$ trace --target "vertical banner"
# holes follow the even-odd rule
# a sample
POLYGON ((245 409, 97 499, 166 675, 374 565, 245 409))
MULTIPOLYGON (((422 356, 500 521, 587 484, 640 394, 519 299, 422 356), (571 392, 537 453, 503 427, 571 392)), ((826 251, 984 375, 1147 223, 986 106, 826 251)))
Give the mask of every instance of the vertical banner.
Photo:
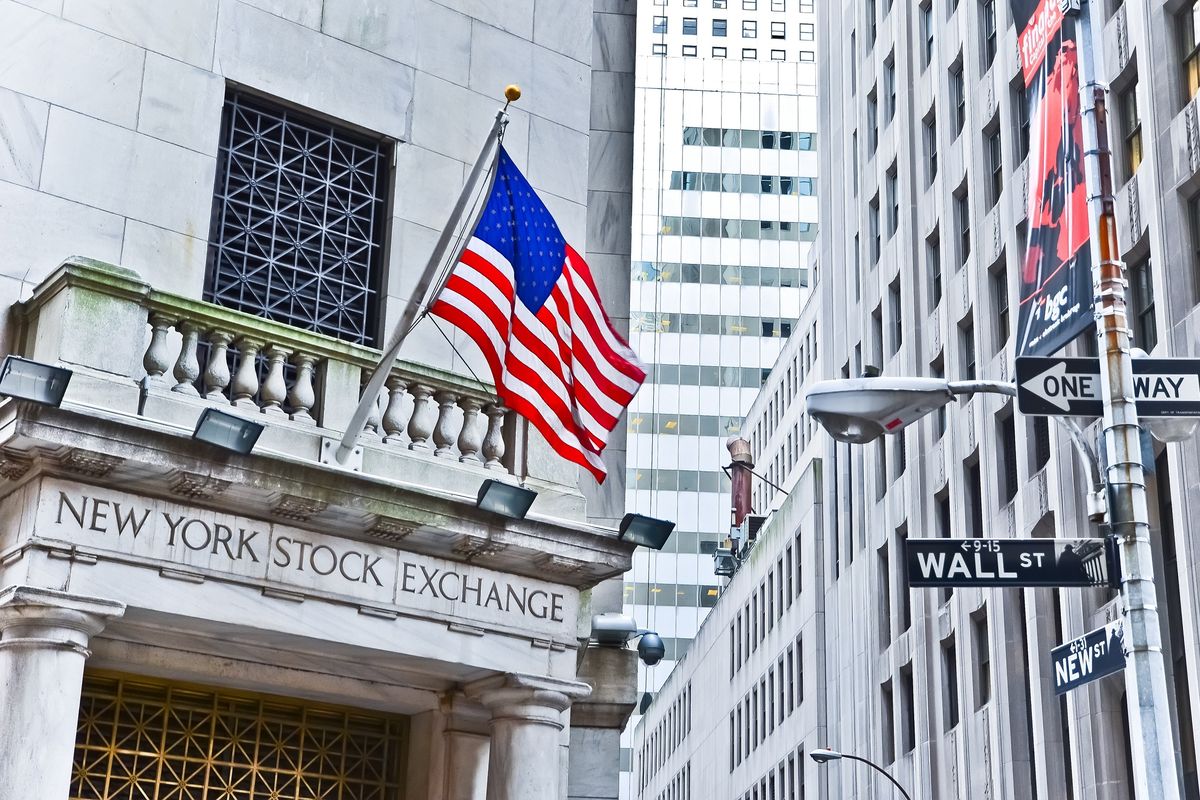
POLYGON ((1028 239, 1021 266, 1017 356, 1052 355, 1093 324, 1091 258, 1088 246, 1089 228, 1085 180, 1078 55, 1074 22, 1065 23, 1058 0, 1014 0, 1013 13, 1019 34, 1019 48, 1030 126, 1027 211, 1028 239))

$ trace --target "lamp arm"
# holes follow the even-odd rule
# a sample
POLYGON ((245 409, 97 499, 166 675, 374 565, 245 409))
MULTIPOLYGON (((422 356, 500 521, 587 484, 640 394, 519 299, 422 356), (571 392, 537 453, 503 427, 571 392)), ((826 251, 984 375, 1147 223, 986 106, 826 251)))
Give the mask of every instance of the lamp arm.
POLYGON ((992 393, 1015 397, 1017 392, 1015 383, 987 380, 967 380, 963 381, 951 381, 946 384, 948 389, 952 394, 972 395, 978 393, 992 393))
POLYGON ((886 771, 866 758, 846 753, 841 753, 842 758, 858 761, 866 764, 885 776, 896 788, 906 800, 912 800, 911 796, 907 793, 900 783, 886 771))
POLYGON ((1101 489, 1102 483, 1098 460, 1084 433, 1082 426, 1072 417, 1057 417, 1053 418, 1063 426, 1070 437, 1083 468, 1087 471, 1092 481, 1093 489, 1101 489))

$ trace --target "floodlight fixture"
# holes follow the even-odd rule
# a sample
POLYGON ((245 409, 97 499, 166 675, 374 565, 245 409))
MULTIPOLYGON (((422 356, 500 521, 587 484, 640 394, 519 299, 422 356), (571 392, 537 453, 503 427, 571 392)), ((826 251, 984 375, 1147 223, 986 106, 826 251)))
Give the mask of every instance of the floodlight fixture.
POLYGON ((494 479, 486 479, 481 486, 477 498, 476 505, 480 510, 516 520, 524 519, 537 496, 537 492, 520 486, 494 479))
POLYGON ((618 531, 618 539, 627 541, 656 550, 661 550, 668 540, 675 527, 675 522, 663 520, 628 512, 621 521, 618 531))
POLYGON ((193 440, 202 442, 242 455, 250 454, 264 428, 263 424, 213 408, 207 408, 200 416, 192 436, 193 440))
POLYGON ((60 367, 34 361, 13 355, 7 355, 0 367, 0 395, 25 400, 42 405, 58 407, 61 403, 72 375, 70 370, 60 367))

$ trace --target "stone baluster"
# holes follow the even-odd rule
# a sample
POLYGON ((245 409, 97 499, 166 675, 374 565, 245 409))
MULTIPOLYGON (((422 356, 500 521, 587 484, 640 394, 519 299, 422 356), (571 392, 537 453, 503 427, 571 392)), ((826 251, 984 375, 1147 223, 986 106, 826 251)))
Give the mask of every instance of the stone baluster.
POLYGON ((157 312, 152 312, 149 316, 149 323, 152 329, 151 339, 143 358, 143 365, 151 381, 155 383, 166 383, 165 374, 172 364, 169 351, 168 342, 169 330, 173 321, 165 315, 157 312))
POLYGON ((180 322, 177 326, 182 335, 182 343, 180 352, 174 367, 173 374, 177 382, 172 390, 185 394, 199 396, 199 392, 195 384, 200 375, 200 367, 198 359, 199 327, 193 322, 185 320, 180 322))
POLYGON ((316 423, 310 411, 315 406, 315 393, 313 385, 316 357, 302 353, 296 353, 292 360, 296 368, 296 379, 288 394, 288 403, 293 409, 291 420, 307 423, 316 423))
POLYGON ((458 438, 459 460, 465 463, 483 463, 479 453, 482 446, 485 432, 481 424, 481 411, 483 404, 481 399, 465 396, 460 399, 459 404, 463 411, 463 419, 462 428, 458 438))
POLYGON ((262 342, 243 337, 238 340, 240 359, 232 384, 232 404, 237 407, 256 408, 255 396, 259 390, 259 383, 257 371, 257 354, 262 346, 262 342))
POLYGON ((287 388, 284 373, 284 364, 291 351, 274 345, 268 345, 263 351, 268 360, 268 374, 261 388, 262 413, 281 416, 285 414, 282 405, 287 395, 287 388))
POLYGON ((503 426, 508 410, 499 404, 489 404, 483 409, 488 418, 487 430, 482 445, 482 452, 485 460, 484 465, 489 469, 500 471, 507 471, 502 462, 506 450, 504 438, 503 426))
POLYGON ((459 427, 462 423, 457 404, 458 397, 455 393, 448 391, 439 391, 435 398, 439 407, 439 417, 433 433, 434 441, 436 445, 435 456, 446 458, 454 458, 453 448, 459 433, 459 427))
POLYGON ((363 427, 363 435, 368 437, 373 440, 382 440, 382 435, 380 430, 382 421, 381 406, 381 400, 384 400, 387 390, 385 386, 381 393, 374 398, 374 402, 368 407, 368 414, 363 427))
POLYGON ((207 399, 214 401, 226 401, 225 391, 229 384, 231 376, 228 364, 227 353, 228 346, 232 340, 232 334, 219 331, 211 331, 208 336, 210 347, 207 365, 204 374, 204 382, 207 399))
POLYGON ((388 403, 382 418, 382 426, 385 433, 384 443, 396 443, 403 442, 405 429, 412 411, 411 407, 406 409, 407 383, 401 376, 392 373, 386 383, 388 391, 388 403))
POLYGON ((414 402, 413 411, 408 426, 408 434, 411 441, 409 447, 413 450, 427 450, 431 447, 429 439, 437 422, 437 408, 432 398, 433 391, 430 387, 420 384, 410 387, 414 402))

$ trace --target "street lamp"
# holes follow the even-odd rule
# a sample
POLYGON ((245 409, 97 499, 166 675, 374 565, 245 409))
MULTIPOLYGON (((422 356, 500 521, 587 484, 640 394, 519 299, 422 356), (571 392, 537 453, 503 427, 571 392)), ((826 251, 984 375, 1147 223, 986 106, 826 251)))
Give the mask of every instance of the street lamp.
POLYGON ((910 796, 901 785, 886 771, 868 759, 847 753, 843 753, 826 748, 820 748, 810 752, 810 757, 818 764, 822 765, 828 762, 845 758, 866 764, 885 776, 896 788, 906 800, 911 800, 910 796))

